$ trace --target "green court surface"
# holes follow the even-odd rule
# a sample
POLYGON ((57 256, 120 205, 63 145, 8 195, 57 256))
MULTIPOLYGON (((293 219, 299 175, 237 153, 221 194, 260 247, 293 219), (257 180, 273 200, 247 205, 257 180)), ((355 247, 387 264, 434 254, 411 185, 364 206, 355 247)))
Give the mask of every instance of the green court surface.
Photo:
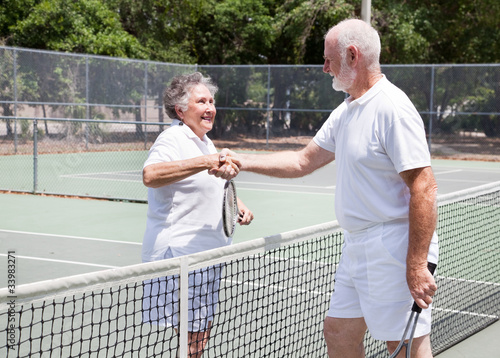
MULTIPOLYGON (((98 200, 23 194, 0 194, 0 205, 2 212, 0 223, 0 230, 5 230, 0 237, 0 254, 9 249, 18 249, 18 255, 28 256, 24 264, 32 263, 39 268, 24 276, 22 284, 35 281, 45 266, 58 265, 56 261, 44 261, 43 265, 36 258, 36 253, 39 248, 39 236, 57 235, 65 238, 65 243, 76 250, 87 245, 91 246, 103 240, 131 243, 136 253, 124 261, 120 265, 140 263, 140 246, 145 228, 147 204, 138 202, 98 200), (8 231, 22 232, 22 239, 14 235, 20 235, 8 231)), ((253 212, 256 217, 250 226, 237 226, 234 238, 235 243, 280 233, 335 220, 334 202, 336 165, 333 163, 308 176, 296 179, 279 179, 243 172, 236 178, 238 195, 253 212)), ((500 181, 500 164, 489 162, 451 161, 435 160, 433 166, 438 185, 440 195, 481 185, 490 182, 500 181)), ((97 249, 91 253, 91 259, 101 260, 104 266, 111 251, 97 249)), ((124 162, 116 163, 107 169, 107 174, 118 176, 113 171, 120 172, 126 169, 124 162)), ((60 244, 53 244, 50 259, 66 261, 64 254, 58 255, 60 244)), ((100 184, 112 187, 113 181, 103 178, 98 179, 86 179, 81 181, 95 181, 94 186, 100 184)), ((82 171, 65 169, 63 173, 65 179, 69 175, 73 176, 77 173, 85 175, 82 171)), ((136 171, 139 178, 128 183, 146 190, 140 181, 140 171, 136 171)), ((60 269, 54 270, 58 276, 64 275, 68 264, 61 264, 60 269)), ((90 259, 82 255, 75 261, 85 263, 90 259)), ((50 240, 43 243, 43 248, 51 248, 50 240)))
MULTIPOLYGON (((25 194, 3 193, 0 197, 1 216, 0 223, 0 265, 5 267, 7 260, 7 252, 14 250, 17 258, 17 285, 136 264, 141 262, 141 243, 146 221, 147 204, 139 202, 100 200, 25 194)), ((237 227, 233 241, 237 243, 335 220, 334 201, 336 164, 331 164, 306 177, 297 179, 278 179, 242 172, 236 179, 238 195, 255 214, 255 219, 250 226, 237 227)), ((485 162, 450 161, 435 160, 433 166, 440 194, 450 193, 492 182, 500 181, 500 163, 485 162)), ((136 188, 145 189, 140 182, 140 170, 128 168, 126 162, 114 164, 98 174, 69 168, 56 170, 58 177, 54 180, 94 181, 94 186, 100 182, 112 189, 113 180, 128 175, 126 181, 136 188)), ((494 357, 494 355, 457 355, 471 350, 462 344, 454 357, 494 357)), ((498 332, 498 323, 485 330, 485 334, 498 332)), ((0 286, 5 287, 6 277, 4 269, 0 274, 0 286)), ((450 357, 447 351, 438 357, 450 357)), ((473 337, 482 337, 482 332, 473 337)), ((489 352, 488 347, 482 352, 489 352)))
MULTIPOLYGON (((39 194, 56 194, 125 199, 135 201, 146 201, 147 191, 143 185, 141 176, 142 166, 147 156, 147 151, 111 151, 109 152, 85 152, 40 154, 35 158, 30 155, 16 155, 0 156, 0 166, 8 175, 0 175, 0 190, 31 192, 39 194)), ((326 194, 333 195, 335 165, 322 169, 305 178, 293 180, 276 180, 252 175, 248 173, 241 173, 236 180, 243 197, 247 189, 252 189, 254 194, 260 192, 264 194, 280 192, 298 192, 326 194)), ((445 177, 450 179, 443 191, 447 192, 453 188, 452 176, 457 180, 470 179, 469 184, 494 181, 500 164, 493 162, 451 161, 435 160, 435 168, 445 177)), ((285 198, 279 197, 279 202, 287 203, 285 198)), ((320 207, 316 212, 321 211, 325 207, 320 207)))

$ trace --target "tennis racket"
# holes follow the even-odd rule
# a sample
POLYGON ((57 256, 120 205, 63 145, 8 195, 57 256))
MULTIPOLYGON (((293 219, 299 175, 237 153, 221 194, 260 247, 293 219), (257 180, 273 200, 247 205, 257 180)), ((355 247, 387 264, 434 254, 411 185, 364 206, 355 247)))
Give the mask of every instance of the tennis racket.
MULTIPOLYGON (((391 354, 389 358, 395 358, 399 354, 403 347, 406 347, 406 358, 411 358, 411 347, 419 316, 422 310, 422 308, 418 306, 416 302, 414 302, 411 311, 412 311, 403 334, 402 338, 397 347, 395 351, 391 354), (405 342, 405 338, 410 331, 410 335, 407 342, 405 342)), ((432 275, 433 275, 437 265, 433 263, 428 262, 427 266, 432 275)))
POLYGON ((234 182, 231 179, 225 182, 224 193, 222 212, 224 232, 227 237, 232 237, 235 229, 236 224, 239 219, 241 214, 238 208, 236 190, 234 182))

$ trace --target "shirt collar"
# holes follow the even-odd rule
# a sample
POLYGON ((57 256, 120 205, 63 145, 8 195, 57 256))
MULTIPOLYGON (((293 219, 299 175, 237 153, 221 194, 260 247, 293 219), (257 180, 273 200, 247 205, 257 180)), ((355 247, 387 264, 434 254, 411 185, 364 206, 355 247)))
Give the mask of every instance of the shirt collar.
POLYGON ((171 125, 172 127, 177 126, 181 127, 181 129, 186 136, 191 139, 197 139, 207 144, 209 140, 206 134, 204 135, 202 139, 201 139, 193 132, 191 128, 178 119, 173 119, 171 125))
POLYGON ((383 87, 388 80, 384 74, 382 74, 382 78, 378 81, 365 93, 359 98, 351 102, 352 103, 359 103, 357 104, 362 105, 364 104, 373 98, 383 87))

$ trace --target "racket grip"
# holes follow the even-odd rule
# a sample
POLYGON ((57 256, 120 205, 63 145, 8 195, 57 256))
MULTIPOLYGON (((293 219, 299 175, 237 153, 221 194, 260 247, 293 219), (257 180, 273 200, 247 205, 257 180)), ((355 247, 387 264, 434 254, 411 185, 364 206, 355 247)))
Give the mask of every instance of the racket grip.
MULTIPOLYGON (((428 263, 427 267, 431 274, 433 275, 435 270, 437 266, 436 264, 429 262, 428 263)), ((412 307, 412 311, 417 313, 421 313, 422 309, 420 306, 418 306, 416 302, 414 302, 412 307)))

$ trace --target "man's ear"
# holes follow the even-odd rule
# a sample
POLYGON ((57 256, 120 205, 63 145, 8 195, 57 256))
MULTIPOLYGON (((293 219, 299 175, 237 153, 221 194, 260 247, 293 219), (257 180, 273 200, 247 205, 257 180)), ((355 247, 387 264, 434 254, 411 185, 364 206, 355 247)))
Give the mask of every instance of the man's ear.
POLYGON ((348 56, 348 61, 349 65, 355 66, 359 60, 359 51, 356 46, 355 46, 352 45, 347 48, 348 56))

